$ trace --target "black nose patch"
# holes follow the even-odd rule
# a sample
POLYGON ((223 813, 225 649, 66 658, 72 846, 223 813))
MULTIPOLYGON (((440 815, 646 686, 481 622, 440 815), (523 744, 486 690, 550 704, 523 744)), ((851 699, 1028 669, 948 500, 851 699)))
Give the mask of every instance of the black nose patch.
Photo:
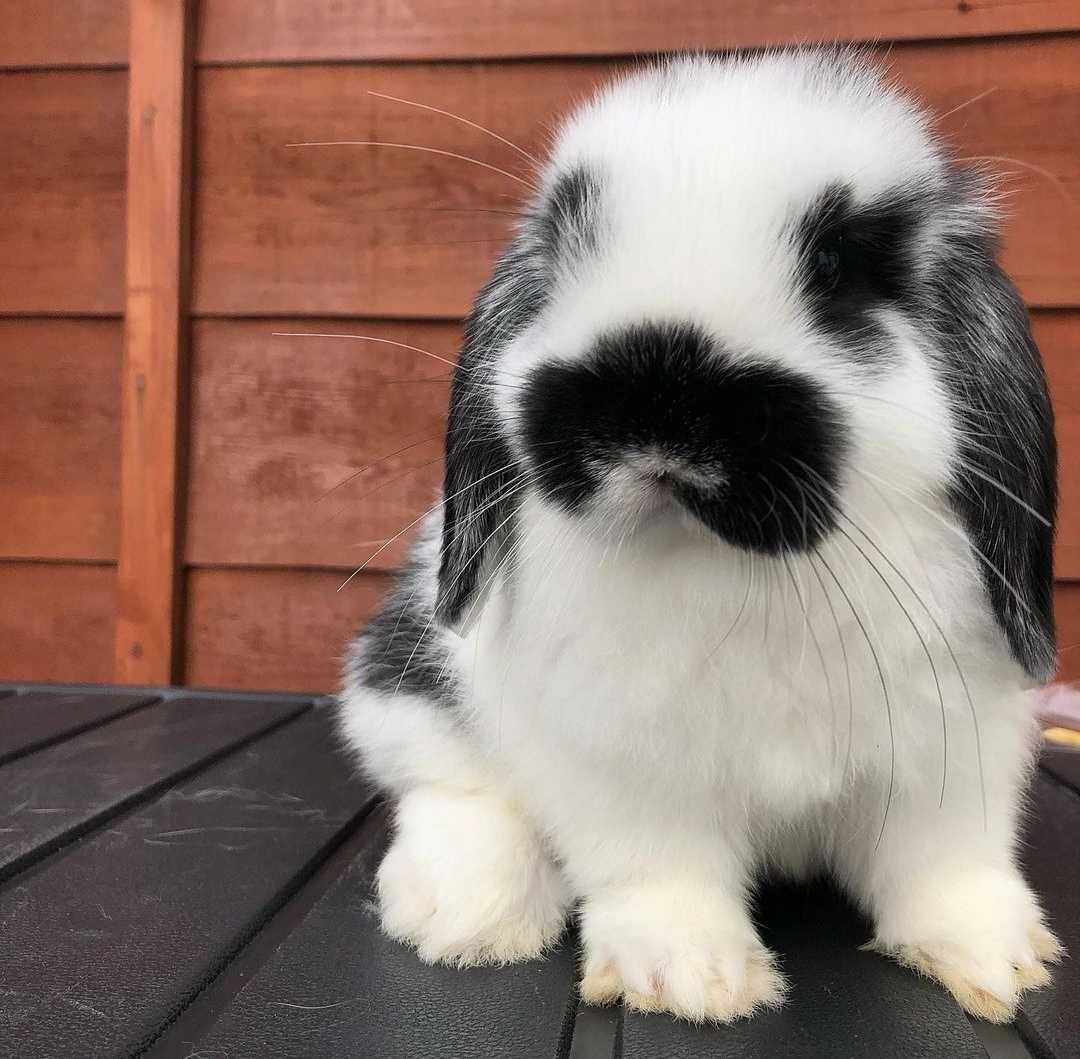
POLYGON ((597 498, 608 475, 642 452, 659 453, 694 471, 671 482, 672 494, 699 520, 730 543, 756 551, 775 554, 812 548, 836 526, 839 476, 848 433, 842 412, 821 386, 794 371, 748 357, 734 357, 697 327, 678 324, 639 325, 603 334, 586 355, 575 361, 553 361, 533 371, 522 388, 522 431, 541 492, 570 513, 580 513, 597 498))

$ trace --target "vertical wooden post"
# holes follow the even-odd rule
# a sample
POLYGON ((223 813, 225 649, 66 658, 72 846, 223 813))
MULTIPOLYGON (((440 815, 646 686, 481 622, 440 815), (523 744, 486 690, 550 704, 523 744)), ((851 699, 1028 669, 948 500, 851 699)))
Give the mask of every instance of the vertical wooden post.
POLYGON ((192 2, 188 0, 131 0, 128 123, 125 349, 122 376, 121 518, 115 644, 115 678, 122 683, 169 683, 179 678, 182 595, 180 538, 183 511, 189 239, 188 234, 192 2))

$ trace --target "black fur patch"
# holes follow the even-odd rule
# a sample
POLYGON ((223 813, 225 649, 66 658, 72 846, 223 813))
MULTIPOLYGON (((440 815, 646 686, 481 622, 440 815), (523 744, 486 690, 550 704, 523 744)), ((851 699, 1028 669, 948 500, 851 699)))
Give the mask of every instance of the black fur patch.
POLYGON ((523 394, 523 434, 545 495, 571 512, 581 512, 612 467, 646 452, 676 461, 690 473, 672 475, 668 485, 675 498, 718 535, 738 546, 772 554, 811 548, 836 525, 836 483, 846 432, 839 410, 817 385, 791 371, 767 364, 738 364, 723 355, 701 331, 688 325, 644 325, 604 335, 581 362, 548 364, 533 372, 523 394))
POLYGON ((497 373, 494 363, 499 351, 531 322, 547 303, 557 264, 592 250, 597 236, 592 222, 599 208, 599 181, 584 168, 562 176, 507 250, 476 302, 466 326, 464 341, 452 384, 446 446, 446 470, 444 486, 444 523, 436 609, 441 621, 456 623, 497 560, 507 556, 514 540, 516 501, 523 470, 514 458, 493 402, 490 386, 497 373))
POLYGON ((597 243, 601 191, 599 179, 594 173, 582 166, 558 177, 539 216, 540 235, 547 257, 553 262, 582 256, 593 251, 597 243))
POLYGON ((1052 414, 1042 362, 1030 333, 1027 311, 1014 288, 995 261, 996 244, 988 233, 972 232, 948 236, 944 253, 932 268, 925 311, 939 338, 940 378, 950 396, 954 416, 961 432, 960 465, 949 498, 982 558, 978 558, 987 594, 1014 657, 1034 680, 1046 681, 1057 669, 1053 609, 1053 530, 1056 512, 1056 449, 1052 414))
POLYGON ((453 672, 441 641, 442 629, 435 620, 431 608, 418 601, 420 593, 414 590, 417 573, 412 567, 406 569, 392 595, 374 619, 367 625, 364 635, 364 654, 358 675, 360 684, 368 688, 389 694, 411 693, 446 702, 456 702, 457 688, 453 672))
POLYGON ((866 204, 854 204, 852 189, 836 183, 825 190, 799 220, 795 236, 801 259, 800 280, 817 324, 859 359, 877 361, 888 354, 887 336, 874 316, 874 310, 884 304, 909 308, 914 294, 914 250, 917 231, 928 205, 916 191, 902 188, 866 204))

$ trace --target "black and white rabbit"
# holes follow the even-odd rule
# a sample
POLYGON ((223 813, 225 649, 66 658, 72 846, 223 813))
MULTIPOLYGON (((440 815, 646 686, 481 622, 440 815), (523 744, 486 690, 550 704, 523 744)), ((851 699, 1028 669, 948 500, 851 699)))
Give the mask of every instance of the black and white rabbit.
POLYGON ((723 1022, 781 1002, 786 984, 748 915, 748 895, 761 871, 800 875, 828 869, 874 921, 874 946, 942 982, 971 1014, 1007 1021, 1023 990, 1043 984, 1060 949, 1015 861, 1016 830, 1036 739, 1028 696, 1056 667, 1051 592, 1056 450, 1043 370, 1020 298, 995 261, 995 215, 988 187, 952 162, 924 111, 855 54, 809 49, 731 58, 696 56, 669 60, 611 84, 563 126, 529 211, 474 307, 453 380, 444 492, 387 604, 350 649, 341 708, 343 729, 369 775, 396 799, 396 835, 377 877, 383 927, 429 960, 465 964, 533 958, 560 934, 570 906, 580 907, 584 997, 723 1022))

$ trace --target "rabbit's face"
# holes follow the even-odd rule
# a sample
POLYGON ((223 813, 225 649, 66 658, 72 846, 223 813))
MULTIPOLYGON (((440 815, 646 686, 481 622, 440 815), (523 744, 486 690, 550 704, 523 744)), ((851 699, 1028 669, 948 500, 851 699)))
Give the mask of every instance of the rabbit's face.
POLYGON ((667 513, 692 518, 737 546, 771 553, 812 547, 834 527, 845 486, 860 474, 900 478, 914 488, 944 480, 953 443, 949 416, 931 370, 922 301, 939 227, 964 221, 963 204, 950 189, 955 181, 916 108, 860 67, 828 63, 818 54, 808 62, 759 60, 721 65, 689 58, 611 88, 562 132, 529 233, 542 306, 493 364, 498 406, 542 495, 570 514, 622 525, 667 513))
POLYGON ((996 220, 981 178, 953 166, 922 111, 855 55, 810 49, 739 58, 682 57, 614 84, 572 118, 560 134, 536 201, 473 308, 451 397, 438 602, 439 617, 452 624, 505 557, 514 555, 520 497, 529 490, 591 536, 613 530, 621 538, 658 523, 665 548, 672 529, 768 554, 806 551, 854 535, 878 541, 917 524, 970 544, 989 602, 1017 660, 1038 680, 1053 672, 1052 535, 1055 507, 1055 445, 1044 375, 1021 299, 996 262, 996 220))

